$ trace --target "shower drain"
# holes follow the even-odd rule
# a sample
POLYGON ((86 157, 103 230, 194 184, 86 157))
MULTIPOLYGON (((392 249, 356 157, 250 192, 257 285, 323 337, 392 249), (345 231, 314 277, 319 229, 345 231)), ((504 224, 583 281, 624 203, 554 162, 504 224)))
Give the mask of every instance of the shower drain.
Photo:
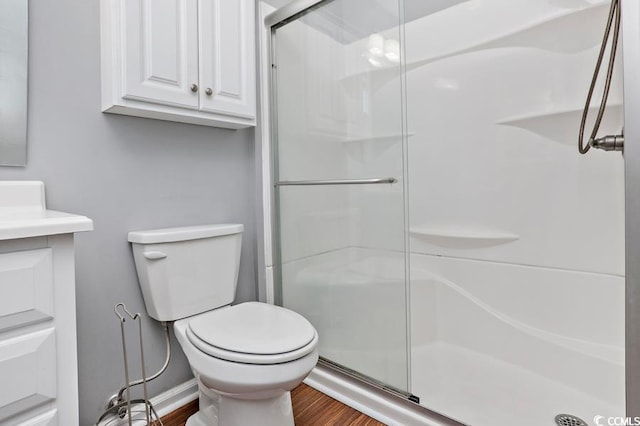
POLYGON ((589 426, 586 422, 579 418, 575 416, 568 414, 559 414, 555 417, 555 421, 558 426, 589 426))

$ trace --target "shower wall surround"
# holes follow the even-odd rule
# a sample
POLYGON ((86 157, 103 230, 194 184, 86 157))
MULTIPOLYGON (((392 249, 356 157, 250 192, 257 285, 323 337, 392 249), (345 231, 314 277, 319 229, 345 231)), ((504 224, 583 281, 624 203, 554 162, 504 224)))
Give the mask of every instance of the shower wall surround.
MULTIPOLYGON (((567 412, 590 422, 596 415, 621 416, 624 412, 624 167, 622 156, 598 152, 582 157, 575 148, 580 118, 600 40, 608 9, 608 2, 514 2, 498 0, 479 2, 471 0, 405 24, 408 126, 416 134, 409 141, 409 182, 411 257, 412 390, 428 407, 473 425, 507 425, 516 417, 529 426, 551 424, 555 415, 567 412)), ((618 68, 601 134, 618 133, 622 127, 622 98, 621 75, 618 68)))

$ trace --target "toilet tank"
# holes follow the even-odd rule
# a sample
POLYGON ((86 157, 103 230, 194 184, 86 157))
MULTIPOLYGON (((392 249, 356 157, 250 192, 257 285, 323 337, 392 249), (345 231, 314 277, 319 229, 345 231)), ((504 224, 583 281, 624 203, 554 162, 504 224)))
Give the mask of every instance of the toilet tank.
POLYGON ((207 311, 232 303, 235 297, 239 267, 243 224, 218 224, 212 225, 181 227, 130 232, 127 239, 131 242, 138 276, 147 311, 150 316, 160 321, 172 321, 207 311))

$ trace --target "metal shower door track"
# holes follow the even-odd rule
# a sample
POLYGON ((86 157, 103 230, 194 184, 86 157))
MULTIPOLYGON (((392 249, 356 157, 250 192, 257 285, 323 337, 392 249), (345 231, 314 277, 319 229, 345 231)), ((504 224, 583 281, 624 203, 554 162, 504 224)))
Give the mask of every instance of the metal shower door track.
POLYGON ((273 27, 284 22, 300 13, 305 12, 318 5, 321 3, 332 1, 333 0, 297 0, 293 1, 272 13, 265 18, 265 24, 270 27, 273 27))

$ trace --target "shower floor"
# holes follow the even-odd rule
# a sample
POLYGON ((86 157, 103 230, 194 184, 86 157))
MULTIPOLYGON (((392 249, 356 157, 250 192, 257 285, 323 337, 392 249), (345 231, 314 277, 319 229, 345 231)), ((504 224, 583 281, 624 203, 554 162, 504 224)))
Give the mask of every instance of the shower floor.
POLYGON ((616 407, 570 387, 517 366, 477 352, 443 342, 437 342, 412 349, 412 359, 421 361, 412 366, 412 392, 419 396, 422 404, 432 410, 474 426, 509 426, 515 424, 526 426, 555 426, 554 416, 561 413, 574 414, 591 425, 595 416, 621 416, 625 406, 616 407))

